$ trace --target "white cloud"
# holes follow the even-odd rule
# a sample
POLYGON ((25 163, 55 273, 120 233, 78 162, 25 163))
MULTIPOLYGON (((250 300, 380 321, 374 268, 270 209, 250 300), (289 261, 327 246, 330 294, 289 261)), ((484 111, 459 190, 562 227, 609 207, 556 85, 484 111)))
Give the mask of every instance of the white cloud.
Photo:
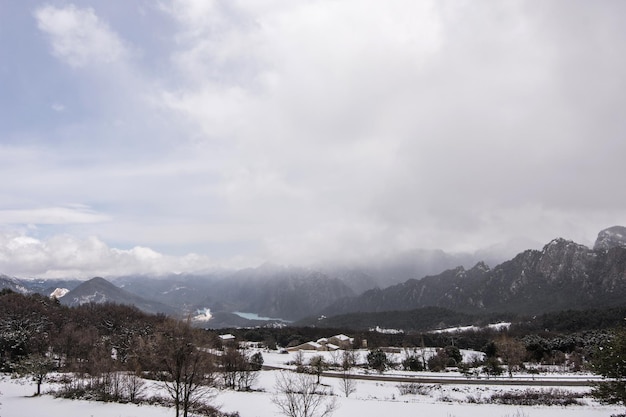
POLYGON ((57 235, 40 240, 21 233, 11 232, 0 233, 0 269, 3 273, 23 277, 62 278, 89 278, 95 276, 117 276, 129 274, 146 274, 157 275, 184 272, 205 272, 214 266, 207 257, 194 254, 178 257, 164 255, 145 247, 134 247, 128 250, 124 250, 110 247, 96 237, 81 239, 68 235, 57 235))
POLYGON ((63 7, 48 5, 37 9, 35 15, 39 29, 50 37, 53 55, 74 67, 84 67, 90 65, 108 64, 123 61, 130 55, 127 47, 118 35, 110 29, 106 23, 100 20, 92 8, 79 8, 74 5, 70 5, 63 7))
POLYGON ((53 207, 30 209, 13 209, 15 210, 6 209, 0 210, 0 224, 69 224, 96 223, 105 222, 111 220, 107 215, 101 214, 94 211, 87 207, 79 205, 64 207, 53 207))

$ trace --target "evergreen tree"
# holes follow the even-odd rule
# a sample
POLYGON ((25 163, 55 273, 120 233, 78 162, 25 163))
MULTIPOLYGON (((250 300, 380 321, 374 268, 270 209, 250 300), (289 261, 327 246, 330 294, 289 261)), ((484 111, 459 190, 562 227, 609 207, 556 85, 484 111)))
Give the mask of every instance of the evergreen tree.
POLYGON ((389 361, 386 354, 382 350, 378 349, 368 353, 367 358, 368 366, 376 370, 381 373, 386 369, 389 364, 389 361))
POLYGON ((254 371, 260 371, 262 368, 264 361, 263 356, 261 352, 256 352, 251 356, 250 361, 251 369, 254 371))
POLYGON ((592 360, 592 366, 595 372, 603 376, 607 380, 597 383, 591 394, 603 403, 626 405, 626 331, 620 328, 608 342, 597 349, 592 360))

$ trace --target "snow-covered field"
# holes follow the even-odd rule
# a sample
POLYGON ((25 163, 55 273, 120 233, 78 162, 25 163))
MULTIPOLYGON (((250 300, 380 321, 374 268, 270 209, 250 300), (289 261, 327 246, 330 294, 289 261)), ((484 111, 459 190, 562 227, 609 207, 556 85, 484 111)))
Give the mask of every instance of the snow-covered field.
MULTIPOLYGON (((442 385, 428 385, 428 394, 400 395, 397 382, 358 381, 355 393, 345 399, 340 388, 341 379, 322 377, 322 383, 326 385, 336 394, 339 407, 333 415, 337 417, 359 417, 387 415, 397 417, 412 417, 418 415, 438 417, 516 417, 520 416, 535 417, 595 417, 605 417, 621 412, 622 408, 601 405, 587 397, 583 399, 585 405, 561 407, 549 406, 511 406, 467 403, 468 398, 486 398, 497 392, 527 389, 523 386, 468 385, 464 384, 442 385)), ((35 386, 28 380, 3 377, 0 381, 0 417, 157 417, 174 415, 174 409, 155 406, 145 406, 58 399, 48 395, 33 397, 35 386)), ((238 411, 242 417, 279 416, 278 412, 271 400, 278 371, 262 371, 254 386, 256 392, 219 391, 212 403, 229 412, 238 411)), ((265 364, 279 366, 293 359, 294 354, 264 353, 265 364)), ((577 392, 589 392, 587 387, 562 387, 577 392)), ((55 387, 47 383, 43 388, 44 392, 55 387)), ((154 386, 152 390, 158 390, 159 386, 154 386)))

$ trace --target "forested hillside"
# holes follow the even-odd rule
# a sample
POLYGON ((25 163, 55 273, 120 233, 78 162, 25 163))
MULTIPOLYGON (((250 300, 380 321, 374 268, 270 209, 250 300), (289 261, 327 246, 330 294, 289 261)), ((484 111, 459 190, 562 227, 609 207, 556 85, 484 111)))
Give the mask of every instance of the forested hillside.
POLYGON ((0 293, 0 371, 31 375, 37 384, 37 394, 46 375, 52 371, 64 372, 65 387, 56 395, 107 401, 139 402, 143 400, 144 378, 154 379, 163 384, 169 394, 168 398, 150 399, 185 411, 194 409, 204 415, 216 417, 224 415, 200 398, 200 394, 219 380, 226 386, 228 380, 238 388, 248 388, 252 378, 239 378, 261 368, 259 363, 253 366, 253 361, 232 347, 224 347, 215 333, 193 328, 188 323, 170 319, 163 315, 148 315, 133 307, 111 304, 85 304, 75 307, 62 306, 56 299, 37 295, 25 295, 2 289, 0 293), (220 355, 214 353, 216 348, 223 348, 220 355))

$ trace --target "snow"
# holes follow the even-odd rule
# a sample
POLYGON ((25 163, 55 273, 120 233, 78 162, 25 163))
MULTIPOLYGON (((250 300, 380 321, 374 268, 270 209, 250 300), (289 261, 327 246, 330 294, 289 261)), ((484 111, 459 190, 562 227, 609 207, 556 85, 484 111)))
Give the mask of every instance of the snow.
POLYGON ((75 302, 73 303, 78 303, 80 305, 92 303, 105 303, 107 300, 106 294, 102 293, 98 291, 95 291, 94 293, 90 295, 86 295, 79 297, 75 297, 73 301, 75 302))
POLYGON ((212 318, 211 310, 208 308, 204 308, 196 311, 197 314, 194 316, 192 320, 196 321, 207 322, 212 318))
MULTIPOLYGON (((524 385, 507 386, 485 385, 471 385, 460 382, 456 384, 425 384, 426 394, 400 395, 399 382, 367 380, 357 380, 355 393, 348 398, 344 397, 340 385, 342 380, 338 378, 322 377, 321 382, 335 394, 339 407, 333 416, 338 417, 390 415, 396 417, 411 417, 418 415, 437 417, 502 417, 509 416, 542 417, 604 417, 622 412, 622 407, 601 405, 587 397, 582 398, 586 405, 561 407, 555 406, 513 406, 469 403, 467 398, 487 398, 498 392, 527 389, 524 385)), ((57 417, 174 417, 174 409, 158 406, 106 403, 87 401, 56 399, 50 395, 32 396, 36 386, 26 379, 13 379, 6 376, 0 378, 0 417, 34 417, 38 416, 57 417)), ((228 412, 239 412, 241 417, 279 416, 276 407, 271 400, 278 370, 260 371, 259 377, 253 386, 254 392, 219 391, 211 403, 228 412)), ((263 352, 265 364, 276 366, 287 367, 286 363, 293 360, 293 354, 281 354, 273 352, 263 352)), ((326 354, 330 360, 333 352, 303 352, 306 361, 309 355, 326 354)), ((590 389, 586 387, 560 387, 568 390, 585 393, 590 389)), ((158 384, 148 381, 152 392, 162 389, 158 384)), ((42 386, 44 393, 56 386, 48 383, 42 386)), ((572 376, 561 374, 552 377, 564 379, 572 376)), ((363 359, 367 351, 357 351, 358 356, 363 359)), ((399 371, 384 374, 399 375, 399 371)))
POLYGON ((453 333, 460 332, 475 331, 479 329, 478 327, 471 325, 469 326, 462 326, 443 329, 435 330, 431 332, 436 334, 443 333, 453 333))
POLYGON ((499 331, 510 328, 511 322, 501 322, 497 323, 490 324, 484 327, 479 327, 471 325, 472 326, 464 326, 435 330, 430 333, 456 333, 481 330, 487 328, 497 331, 499 331))
POLYGON ((51 298, 55 298, 59 299, 66 295, 70 290, 65 288, 56 288, 50 295, 51 298))
POLYGON ((486 327, 493 329, 494 330, 500 331, 506 329, 508 329, 511 325, 511 323, 509 322, 499 322, 501 323, 490 324, 486 327))
POLYGON ((392 329, 382 328, 378 326, 374 327, 376 328, 371 328, 370 331, 374 331, 378 333, 385 334, 400 334, 405 332, 402 330, 396 329, 392 329))
MULTIPOLYGON (((44 395, 37 397, 32 396, 35 389, 33 385, 23 379, 12 380, 5 377, 0 382, 0 403, 0 416, 5 417, 35 417, 39 416, 56 417, 169 417, 173 415, 172 410, 163 407, 130 405, 126 404, 104 403, 89 401, 56 399, 49 395, 44 395)), ((48 383, 42 387, 43 393, 52 388, 48 383)))

